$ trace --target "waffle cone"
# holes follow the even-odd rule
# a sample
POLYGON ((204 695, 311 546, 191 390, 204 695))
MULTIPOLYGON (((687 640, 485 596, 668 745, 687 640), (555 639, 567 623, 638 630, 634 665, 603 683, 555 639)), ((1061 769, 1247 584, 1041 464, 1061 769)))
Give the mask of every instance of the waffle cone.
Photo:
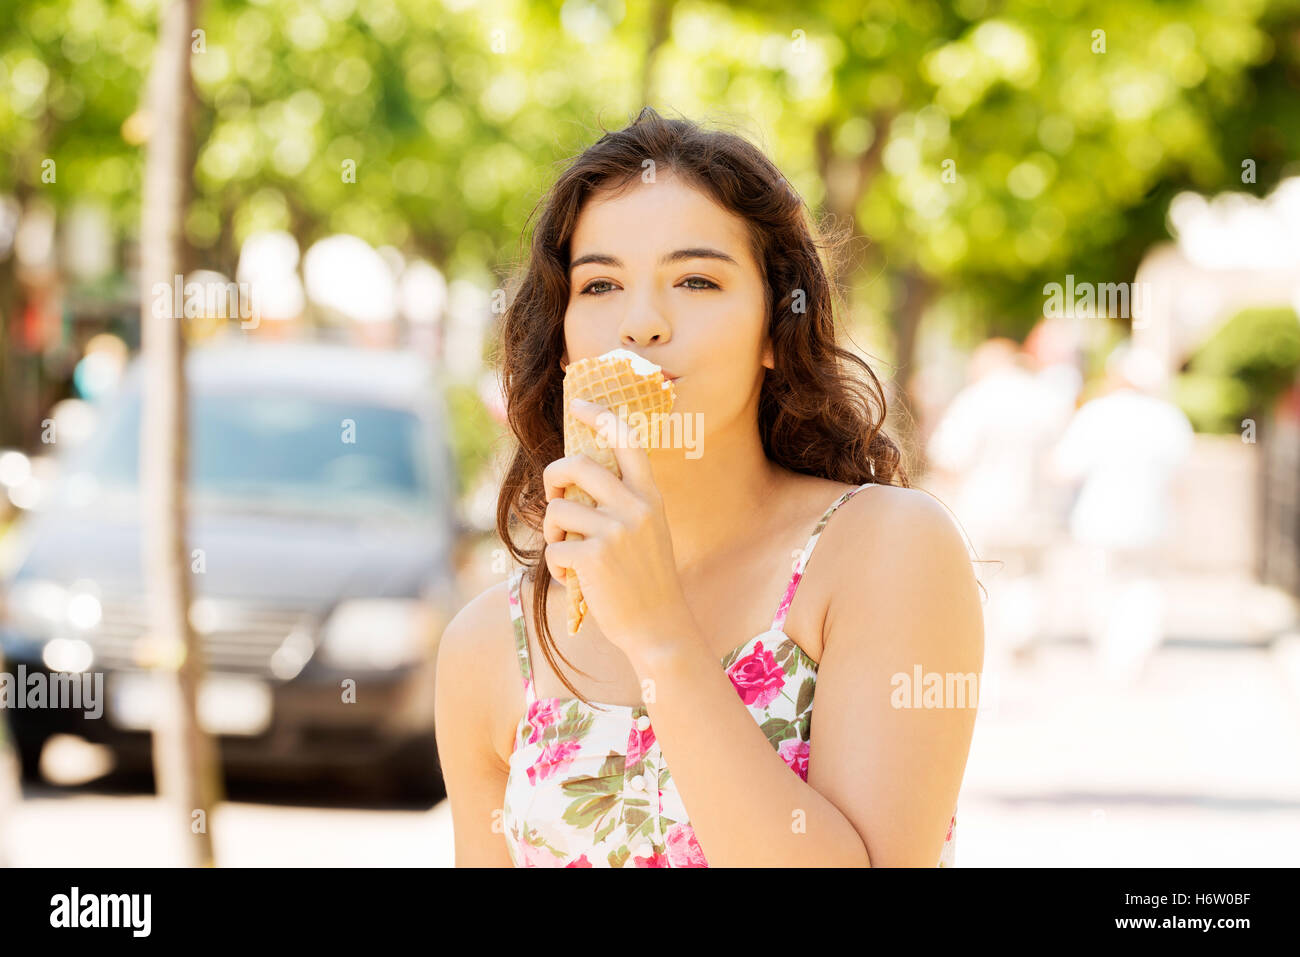
MULTIPOLYGON (((599 403, 627 420, 638 411, 646 416, 646 430, 657 430, 663 424, 658 415, 666 414, 671 410, 675 397, 672 383, 664 379, 660 370, 648 375, 637 374, 630 359, 599 357, 579 360, 567 365, 563 386, 565 456, 584 453, 617 477, 622 478, 613 447, 602 446, 594 429, 575 417, 569 409, 573 397, 599 403)), ((566 577, 568 597, 568 635, 578 632, 588 610, 576 572, 570 568, 566 577)), ((564 498, 591 506, 598 504, 582 489, 572 485, 565 488, 564 498)), ((639 432, 644 447, 648 449, 659 444, 658 436, 639 432)), ((581 540, 584 536, 575 532, 566 532, 565 540, 581 540)))

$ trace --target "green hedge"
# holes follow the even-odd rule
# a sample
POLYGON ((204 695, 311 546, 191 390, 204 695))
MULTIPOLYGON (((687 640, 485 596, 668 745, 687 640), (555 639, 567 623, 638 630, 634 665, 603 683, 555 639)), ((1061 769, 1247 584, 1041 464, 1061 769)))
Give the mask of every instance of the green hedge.
POLYGON ((482 470, 491 460, 494 447, 504 434, 504 429, 490 414, 479 395, 476 387, 471 384, 457 384, 446 387, 444 397, 451 420, 452 430, 451 440, 456 459, 461 491, 467 493, 471 491, 482 470))
POLYGON ((1255 417, 1269 409, 1300 371, 1300 318, 1292 308, 1253 308, 1242 309, 1230 319, 1193 354, 1184 372, 1173 379, 1173 400, 1182 408, 1198 431, 1216 433, 1240 433, 1242 418, 1255 417))

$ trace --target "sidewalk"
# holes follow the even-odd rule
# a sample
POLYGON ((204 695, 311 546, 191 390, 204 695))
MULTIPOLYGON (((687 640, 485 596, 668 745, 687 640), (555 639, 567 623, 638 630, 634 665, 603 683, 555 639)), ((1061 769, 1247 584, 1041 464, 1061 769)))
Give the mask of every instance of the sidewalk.
POLYGON ((1282 675, 1277 652, 1251 647, 1162 647, 1132 687, 1111 689, 1101 680, 1090 645, 1040 645, 1032 663, 1000 674, 992 707, 978 718, 959 807, 957 866, 1291 866, 1300 855, 1300 688, 1282 675))
MULTIPOLYGON (((1016 666, 987 663, 985 703, 980 711, 958 806, 956 866, 1289 866, 1300 859, 1300 635, 1284 632, 1295 612, 1289 599, 1247 582, 1185 574, 1166 580, 1170 635, 1132 685, 1117 688, 1104 681, 1091 645, 1069 618, 1083 596, 1072 590, 1067 563, 1053 579, 1057 589, 1046 598, 1056 626, 1016 666)), ((447 802, 427 811, 381 806, 303 806, 249 800, 223 805, 214 824, 219 860, 225 866, 448 866, 453 861, 454 841, 447 802)), ((169 866, 174 863, 155 797, 29 786, 26 800, 2 827, 15 866, 169 866)), ((465 570, 466 600, 505 577, 511 565, 491 537, 476 549, 465 570)))
MULTIPOLYGON (((216 857, 220 867, 449 867, 454 860, 454 842, 449 805, 445 800, 429 810, 353 807, 324 807, 228 801, 212 814, 216 857)), ((154 794, 112 794, 29 786, 27 797, 12 820, 0 823, 0 835, 8 839, 13 867, 174 867, 180 858, 172 818, 154 794)))

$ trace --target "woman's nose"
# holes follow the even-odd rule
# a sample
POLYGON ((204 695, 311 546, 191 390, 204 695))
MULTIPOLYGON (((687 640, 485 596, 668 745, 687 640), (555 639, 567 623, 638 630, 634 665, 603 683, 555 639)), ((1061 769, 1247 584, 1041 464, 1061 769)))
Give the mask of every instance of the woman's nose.
POLYGON ((640 336, 624 333, 621 338, 621 343, 625 345, 643 345, 652 343, 659 344, 665 341, 660 334, 656 334, 645 336, 640 336))
POLYGON ((669 340, 671 333, 670 325, 664 316, 652 303, 641 301, 630 306, 620 325, 619 334, 621 344, 630 345, 661 344, 669 340))

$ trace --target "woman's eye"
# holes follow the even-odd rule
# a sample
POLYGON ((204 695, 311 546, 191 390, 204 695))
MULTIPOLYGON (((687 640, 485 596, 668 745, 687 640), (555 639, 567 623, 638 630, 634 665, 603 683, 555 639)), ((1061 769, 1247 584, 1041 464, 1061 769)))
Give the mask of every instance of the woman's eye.
POLYGON ((716 289, 720 288, 716 283, 702 277, 689 277, 681 283, 687 288, 694 289, 716 289), (701 283, 704 285, 699 285, 685 286, 689 283, 701 283))
MULTIPOLYGON (((580 295, 601 296, 617 287, 609 280, 593 280, 581 289, 580 295)), ((701 277, 687 277, 680 285, 686 288, 694 290, 719 289, 718 285, 712 281, 701 277)))

